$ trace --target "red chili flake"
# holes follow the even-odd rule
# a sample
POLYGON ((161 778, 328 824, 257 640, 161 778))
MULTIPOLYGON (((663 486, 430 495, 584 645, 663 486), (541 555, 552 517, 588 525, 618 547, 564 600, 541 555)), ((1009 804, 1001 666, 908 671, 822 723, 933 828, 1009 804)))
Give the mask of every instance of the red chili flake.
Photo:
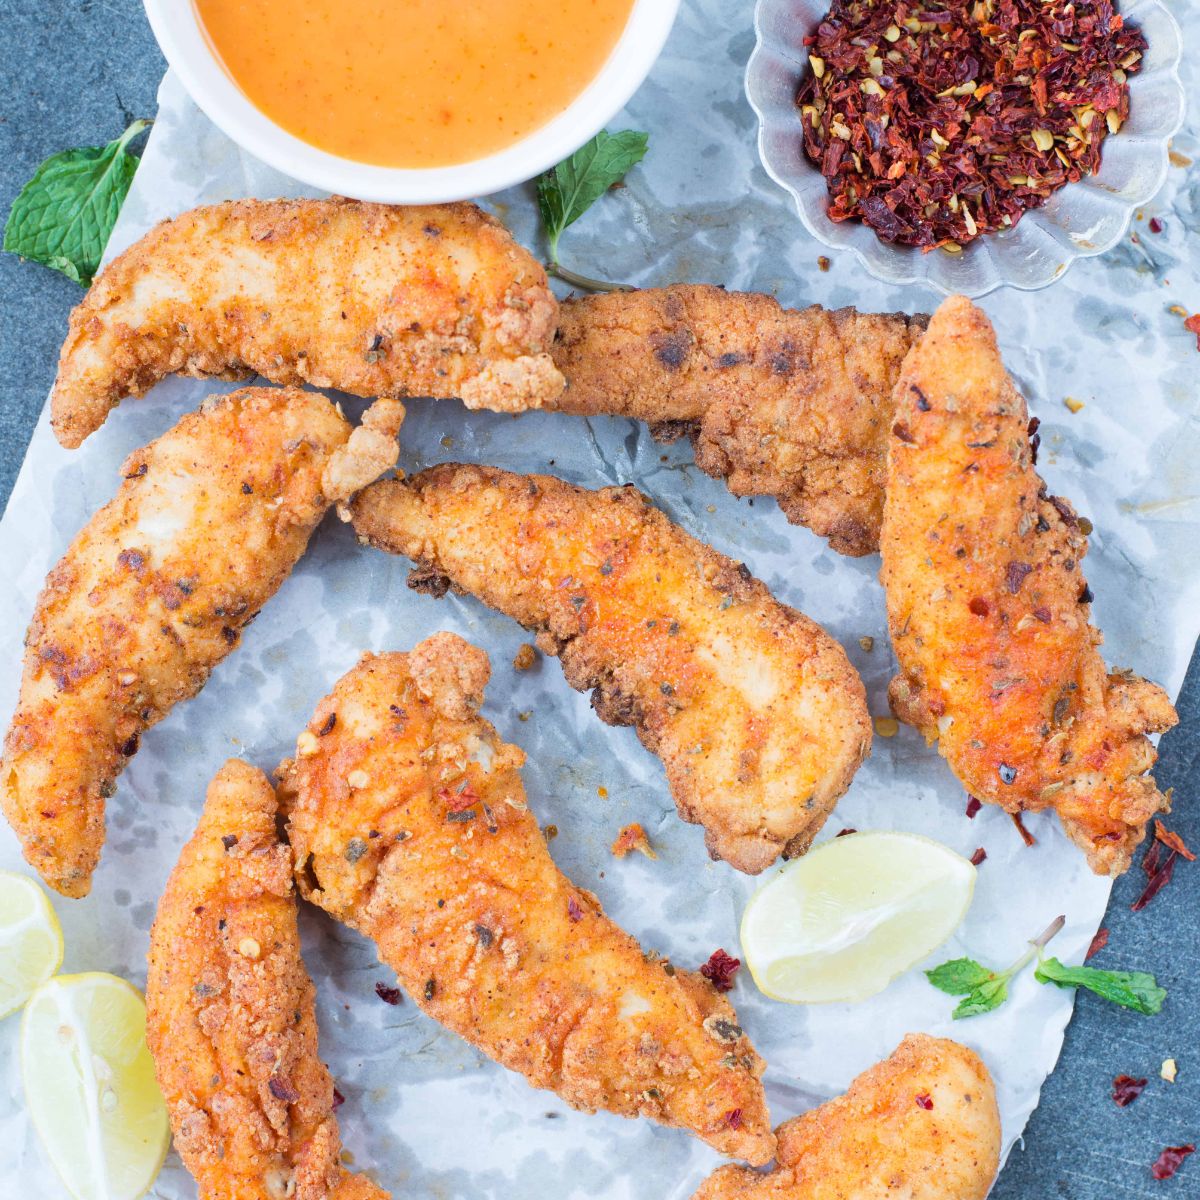
POLYGON ((727 1112, 724 1119, 727 1127, 733 1130, 737 1130, 741 1128, 742 1124, 742 1110, 738 1107, 727 1112))
POLYGON ((1175 851, 1188 861, 1196 861, 1196 856, 1186 845, 1182 838, 1177 834, 1167 829, 1159 818, 1154 821, 1155 840, 1161 843, 1171 850, 1175 851))
MULTIPOLYGON (((1154 861, 1159 864, 1151 874, 1148 870, 1149 880, 1143 892, 1130 908, 1137 913, 1147 907, 1154 898, 1172 879, 1175 864, 1180 856, 1177 851, 1170 849, 1163 855, 1156 855, 1154 861)), ((1144 870, 1155 849, 1162 844, 1156 841, 1143 863, 1144 870)))
POLYGON ((657 855, 651 846, 643 826, 635 822, 622 828, 610 849, 612 854, 619 858, 623 858, 633 851, 637 851, 650 859, 657 859, 657 855))
POLYGON ((727 992, 732 989, 735 977, 741 965, 740 960, 729 955, 722 947, 713 952, 708 961, 700 967, 700 974, 709 980, 718 992, 727 992))
POLYGON ((981 847, 975 850, 969 861, 975 866, 980 866, 987 858, 987 854, 985 849, 981 847))
POLYGON ((981 617, 986 617, 990 611, 990 606, 985 598, 979 597, 974 597, 969 602, 968 607, 970 612, 974 615, 981 617))
POLYGON ((1031 847, 1036 844, 1036 839, 1027 829, 1024 824, 1020 813, 1011 813, 1010 815, 1013 822, 1027 847, 1031 847))
POLYGON ((1200 349, 1200 312, 1187 318, 1183 323, 1184 328, 1197 336, 1197 348, 1200 349))
POLYGON ((979 16, 981 6, 964 2, 944 5, 880 4, 872 0, 834 0, 826 17, 804 42, 812 64, 797 92, 805 152, 826 178, 829 194, 828 214, 833 220, 862 219, 883 241, 956 251, 979 234, 1016 225, 1026 210, 1042 205, 1058 188, 1098 171, 1103 138, 1122 124, 1130 113, 1127 76, 1139 70, 1147 41, 1138 27, 1122 22, 1110 0, 1075 5, 1067 0, 996 0, 979 16))
POLYGON ((401 990, 397 987, 390 986, 382 981, 377 981, 374 986, 375 993, 381 1000, 390 1005, 395 1006, 400 1004, 402 1000, 402 995, 401 990))
POLYGON ((335 1085, 333 1088, 332 1109, 335 1110, 341 1107, 345 1102, 345 1097, 335 1085))
POLYGON ((1115 1077, 1113 1081, 1112 1098, 1119 1107, 1128 1107, 1142 1092, 1149 1081, 1145 1078, 1137 1079, 1124 1074, 1115 1077))
POLYGON ((1151 1168, 1151 1174, 1155 1180, 1165 1180, 1174 1176, 1185 1159, 1196 1151, 1194 1144, 1185 1144, 1179 1146, 1167 1147, 1161 1152, 1158 1158, 1151 1168))
POLYGON ((970 819, 974 819, 982 808, 982 802, 973 795, 969 795, 966 807, 966 816, 970 819))
POLYGON ((238 836, 234 834, 226 834, 221 837, 221 841, 223 846, 226 851, 230 850, 234 846, 238 843, 238 836))
POLYGON ((268 1088, 272 1096, 287 1103, 294 1103, 300 1099, 299 1093, 291 1081, 281 1075, 272 1075, 268 1081, 268 1088))
POLYGON ((845 827, 840 830, 836 836, 837 838, 854 834, 858 832, 855 827, 845 827))
POLYGON ((438 790, 437 797, 445 806, 448 812, 453 813, 462 812, 472 807, 479 802, 479 798, 468 781, 460 790, 454 791, 448 788, 442 788, 438 790))
POLYGON ((1031 564, 1020 562, 1011 562, 1007 565, 1006 574, 1006 585, 1010 594, 1016 594, 1020 589, 1028 575, 1032 572, 1033 568, 1031 564))
POLYGON ((1101 927, 1094 936, 1085 955, 1085 962, 1089 960, 1107 946, 1109 940, 1110 932, 1107 927, 1101 927))
POLYGON ((921 1108, 928 1111, 933 1109, 934 1105, 932 1098, 929 1094, 923 1093, 915 1097, 916 1104, 921 1108))
POLYGON ((583 915, 583 910, 573 895, 568 898, 568 915, 571 922, 575 923, 581 920, 583 915))
POLYGON ((1163 230, 1164 226, 1160 219, 1156 217, 1151 217, 1148 223, 1148 227, 1151 233, 1156 234, 1160 234, 1163 230))

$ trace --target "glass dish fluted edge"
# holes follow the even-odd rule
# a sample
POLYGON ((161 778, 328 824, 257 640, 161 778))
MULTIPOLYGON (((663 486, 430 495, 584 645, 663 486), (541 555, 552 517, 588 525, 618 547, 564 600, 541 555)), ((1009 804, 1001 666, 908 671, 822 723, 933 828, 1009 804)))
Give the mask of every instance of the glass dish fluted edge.
POLYGON ((757 0, 755 11, 756 45, 746 68, 746 95, 759 120, 758 149, 765 171, 793 197, 802 224, 819 243, 838 251, 851 251, 873 276, 887 283, 925 285, 944 294, 960 293, 977 298, 1005 285, 1025 290, 1043 288, 1060 278, 1076 259, 1105 253, 1125 235, 1136 209, 1148 202, 1164 184, 1169 165, 1169 143, 1184 119, 1186 96, 1178 73, 1183 49, 1180 27, 1162 0, 1129 0, 1118 7, 1124 17, 1140 25, 1148 43, 1141 71, 1130 76, 1130 118, 1117 133, 1104 138, 1101 171, 1058 190, 1042 207, 1028 211, 1012 229, 978 237, 957 255, 883 243, 867 225, 857 221, 833 222, 826 214, 828 195, 825 178, 804 154, 795 95, 808 61, 802 39, 814 30, 829 8, 828 0, 757 0))

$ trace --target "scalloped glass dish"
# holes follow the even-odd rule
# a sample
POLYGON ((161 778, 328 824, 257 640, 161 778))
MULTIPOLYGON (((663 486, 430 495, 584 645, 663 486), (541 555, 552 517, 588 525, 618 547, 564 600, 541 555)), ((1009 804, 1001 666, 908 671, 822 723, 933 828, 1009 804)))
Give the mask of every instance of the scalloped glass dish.
POLYGON ((759 119, 759 156, 768 174, 791 194, 804 227, 819 241, 832 249, 852 251, 873 276, 890 283, 921 283, 943 292, 978 297, 1004 285, 1029 290, 1045 287, 1060 278, 1076 259, 1101 254, 1120 241, 1136 209, 1156 194, 1167 176, 1169 142, 1184 118, 1185 98, 1179 75, 1183 39, 1176 21, 1161 0, 1127 0, 1119 6, 1126 18, 1140 24, 1149 43, 1142 71, 1130 77, 1131 116, 1119 132, 1104 140, 1102 166, 1098 174, 1060 189, 1040 208, 1028 211, 1012 229, 976 238, 958 255, 884 243, 867 225, 857 221, 834 222, 826 215, 827 181, 804 153, 794 98, 808 59, 801 39, 813 30, 828 10, 828 0, 758 0, 755 13, 756 46, 747 66, 745 92, 759 119))

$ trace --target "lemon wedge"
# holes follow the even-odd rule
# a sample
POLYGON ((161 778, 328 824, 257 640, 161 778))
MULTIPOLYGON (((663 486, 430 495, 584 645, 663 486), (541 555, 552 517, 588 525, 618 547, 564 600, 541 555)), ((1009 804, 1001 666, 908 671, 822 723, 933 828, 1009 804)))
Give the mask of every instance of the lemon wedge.
POLYGON ((772 998, 794 1003, 858 1002, 878 993, 899 975, 923 959, 949 937, 964 917, 973 894, 977 870, 969 861, 943 845, 923 836, 894 832, 862 832, 835 838, 787 866, 753 895, 740 923, 743 954, 758 988, 772 998))
POLYGON ((60 968, 63 958, 63 939, 60 924, 46 895, 40 886, 27 876, 7 871, 0 871, 0 1019, 22 1006, 36 987, 50 978, 60 968))
POLYGON ((149 1188, 161 1166, 169 1141, 168 1118, 145 1039, 145 1006, 141 994, 126 981, 103 972, 55 977, 37 988, 29 998, 22 1021, 20 1043, 22 1077, 27 1105, 44 1149, 68 1191, 78 1200, 134 1200, 149 1188))

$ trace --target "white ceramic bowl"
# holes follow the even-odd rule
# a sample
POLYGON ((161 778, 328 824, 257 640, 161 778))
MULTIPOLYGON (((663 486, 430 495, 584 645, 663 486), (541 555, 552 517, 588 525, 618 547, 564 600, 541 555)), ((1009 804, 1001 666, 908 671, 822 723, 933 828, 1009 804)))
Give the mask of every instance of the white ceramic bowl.
POLYGON ((805 157, 794 99, 808 60, 801 39, 814 30, 829 8, 828 0, 758 0, 755 17, 757 44, 747 67, 746 93, 759 118, 759 153, 766 171, 793 196, 803 226, 826 247, 853 252, 872 276, 891 283, 923 283, 940 291, 978 297, 1004 285, 1025 289, 1039 289, 1059 279, 1075 259, 1104 253, 1122 238, 1136 209, 1156 194, 1167 176, 1169 141, 1183 122, 1186 98, 1178 75, 1183 43, 1178 25, 1161 0, 1124 0, 1119 11, 1142 27, 1148 43, 1142 70, 1130 77, 1131 113, 1119 132, 1104 139, 1101 171, 1096 175, 1058 190, 1042 207, 1028 211, 1012 229, 976 238, 958 255, 884 243, 866 224, 851 220, 836 223, 827 216, 827 183, 817 167, 805 157))
POLYGON ((296 179, 329 192, 387 203, 423 203, 446 202, 486 195, 531 178, 565 158, 600 129, 624 106, 650 71, 670 33, 680 0, 636 0, 621 38, 596 77, 563 113, 509 148, 481 159, 448 167, 409 169, 366 164, 325 152, 297 138, 269 119, 241 92, 210 49, 191 0, 144 0, 147 16, 162 51, 195 102, 226 135, 264 162, 296 179))

